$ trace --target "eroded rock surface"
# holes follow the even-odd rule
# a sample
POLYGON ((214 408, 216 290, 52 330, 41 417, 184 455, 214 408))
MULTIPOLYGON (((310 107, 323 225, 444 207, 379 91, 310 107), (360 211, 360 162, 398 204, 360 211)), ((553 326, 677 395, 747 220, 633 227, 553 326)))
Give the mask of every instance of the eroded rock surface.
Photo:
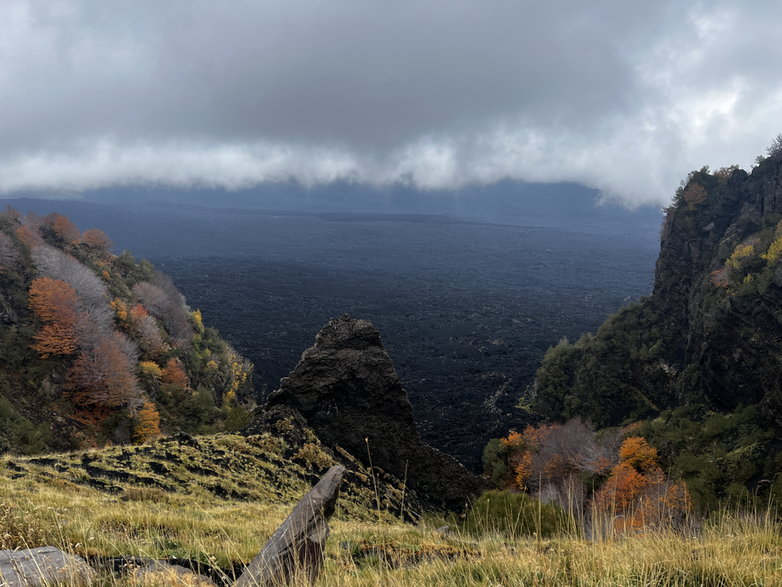
POLYGON ((283 406, 294 409, 315 432, 322 443, 332 448, 340 446, 367 464, 379 467, 403 480, 431 503, 453 509, 461 509, 469 496, 478 491, 478 479, 457 461, 424 443, 416 428, 411 405, 390 357, 383 348, 378 330, 369 321, 343 316, 329 322, 317 335, 314 346, 306 350, 292 373, 280 381, 280 388, 270 395, 266 408, 271 411, 283 406))

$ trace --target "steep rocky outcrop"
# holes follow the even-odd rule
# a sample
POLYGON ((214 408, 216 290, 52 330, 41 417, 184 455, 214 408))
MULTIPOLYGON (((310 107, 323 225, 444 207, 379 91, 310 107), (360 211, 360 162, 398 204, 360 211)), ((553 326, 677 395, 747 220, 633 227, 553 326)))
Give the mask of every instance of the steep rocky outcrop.
POLYGON ((715 508, 723 500, 749 495, 772 502, 781 494, 782 430, 782 135, 750 173, 731 166, 711 173, 707 167, 689 174, 666 212, 652 296, 625 307, 607 319, 595 335, 585 335, 575 343, 564 342, 548 350, 530 390, 529 404, 548 420, 588 419, 601 428, 645 420, 638 430, 655 446, 672 477, 684 480, 699 508, 715 508))
POLYGON ((344 316, 329 322, 318 334, 314 345, 304 352, 298 364, 289 376, 281 380, 279 389, 271 394, 264 409, 259 412, 247 431, 256 432, 269 427, 271 421, 280 421, 273 414, 292 412, 314 430, 321 442, 331 448, 340 447, 361 460, 394 475, 419 492, 428 502, 456 509, 462 508, 468 497, 478 490, 478 480, 454 459, 434 449, 423 442, 416 429, 411 406, 390 358, 382 346, 379 332, 370 322, 344 316))
POLYGON ((688 390, 681 383, 682 400, 704 402, 714 409, 731 409, 740 404, 762 403, 765 413, 780 419, 782 370, 779 359, 782 355, 782 266, 770 251, 782 231, 779 224, 782 217, 782 159, 777 155, 765 160, 749 174, 742 170, 713 175, 704 171, 693 174, 681 193, 681 202, 669 210, 663 231, 653 299, 680 327, 678 354, 681 358, 681 370, 689 373, 688 390), (707 196, 702 203, 686 203, 685 196, 694 186, 702 186, 707 196))
POLYGON ((683 404, 701 404, 712 410, 729 411, 740 405, 759 404, 764 418, 782 424, 782 225, 782 153, 776 151, 761 161, 750 173, 733 167, 710 173, 708 167, 690 174, 668 209, 661 233, 661 245, 652 295, 611 317, 593 337, 586 337, 574 344, 564 344, 550 350, 536 376, 535 403, 545 416, 556 419, 584 416, 601 425, 613 425, 683 404))

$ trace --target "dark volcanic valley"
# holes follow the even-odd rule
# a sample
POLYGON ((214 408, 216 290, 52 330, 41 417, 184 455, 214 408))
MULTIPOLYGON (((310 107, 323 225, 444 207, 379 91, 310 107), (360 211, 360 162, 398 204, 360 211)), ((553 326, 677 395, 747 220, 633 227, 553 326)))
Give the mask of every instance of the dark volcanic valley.
POLYGON ((377 326, 408 392, 422 438, 477 470, 485 442, 529 421, 530 415, 515 407, 547 348, 565 337, 572 339, 597 328, 607 316, 629 300, 650 293, 659 242, 660 215, 655 210, 638 213, 591 206, 580 193, 572 195, 572 202, 549 201, 538 210, 525 210, 514 200, 517 214, 461 217, 427 213, 318 213, 204 208, 184 205, 140 203, 123 207, 88 202, 29 200, 6 201, 21 210, 47 213, 55 209, 69 216, 83 229, 97 225, 111 236, 118 250, 130 250, 136 258, 148 258, 161 270, 171 275, 192 308, 201 308, 205 320, 255 364, 255 379, 259 397, 275 389, 329 319, 345 313, 370 320, 377 326), (578 208, 578 218, 557 211, 578 208))
POLYGON ((325 222, 312 248, 290 257, 270 249, 250 251, 240 257, 152 258, 157 266, 171 275, 187 297, 190 305, 202 309, 206 318, 255 363, 256 382, 268 392, 291 370, 327 319, 346 313, 374 321, 408 391, 422 436, 433 445, 453 455, 472 468, 479 468, 481 450, 489 438, 524 424, 530 417, 514 405, 530 381, 546 349, 563 337, 575 338, 597 326, 628 299, 649 293, 656 247, 640 239, 603 237, 563 230, 482 224, 430 223, 399 221, 325 222))

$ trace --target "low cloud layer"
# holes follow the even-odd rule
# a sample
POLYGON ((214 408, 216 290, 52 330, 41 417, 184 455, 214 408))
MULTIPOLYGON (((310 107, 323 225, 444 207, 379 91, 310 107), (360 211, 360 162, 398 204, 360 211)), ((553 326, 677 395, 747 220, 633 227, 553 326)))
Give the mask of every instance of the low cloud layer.
POLYGON ((0 191, 37 190, 74 191, 127 183, 223 186, 234 190, 269 181, 295 179, 309 185, 343 179, 374 184, 404 182, 426 189, 446 189, 504 179, 581 182, 627 204, 666 204, 682 177, 693 168, 739 164, 747 168, 782 129, 782 78, 774 74, 782 58, 777 28, 782 16, 779 2, 629 2, 622 0, 552 2, 400 0, 396 2, 289 0, 214 2, 203 0, 108 2, 100 0, 5 1, 0 6, 0 108, 0 191))

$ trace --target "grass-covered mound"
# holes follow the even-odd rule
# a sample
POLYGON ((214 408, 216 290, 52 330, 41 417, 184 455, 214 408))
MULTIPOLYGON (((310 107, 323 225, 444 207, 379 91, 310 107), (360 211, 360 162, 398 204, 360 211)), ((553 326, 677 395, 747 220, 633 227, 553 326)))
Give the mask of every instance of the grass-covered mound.
POLYGON ((475 502, 467 515, 464 525, 465 532, 479 536, 494 534, 499 534, 512 538, 530 537, 534 536, 551 537, 575 532, 575 521, 560 507, 553 503, 543 503, 525 493, 495 490, 486 492, 475 502))
MULTIPOLYGON (((114 447, 97 450, 27 457, 0 456, 0 482, 22 493, 28 488, 33 495, 45 488, 76 494, 96 490, 112 502, 159 501, 163 503, 191 500, 201 503, 230 501, 272 504, 291 507, 337 460, 348 467, 336 513, 346 518, 386 519, 393 512, 399 513, 405 507, 412 508, 416 501, 410 495, 404 496, 404 488, 393 484, 395 480, 378 470, 373 474, 346 453, 333 454, 322 449, 316 439, 300 446, 290 444, 282 437, 264 434, 252 436, 222 435, 196 437, 178 435, 141 446, 114 447)), ((0 547, 13 548, 22 544, 18 542, 4 542, 0 534, 0 547)))

